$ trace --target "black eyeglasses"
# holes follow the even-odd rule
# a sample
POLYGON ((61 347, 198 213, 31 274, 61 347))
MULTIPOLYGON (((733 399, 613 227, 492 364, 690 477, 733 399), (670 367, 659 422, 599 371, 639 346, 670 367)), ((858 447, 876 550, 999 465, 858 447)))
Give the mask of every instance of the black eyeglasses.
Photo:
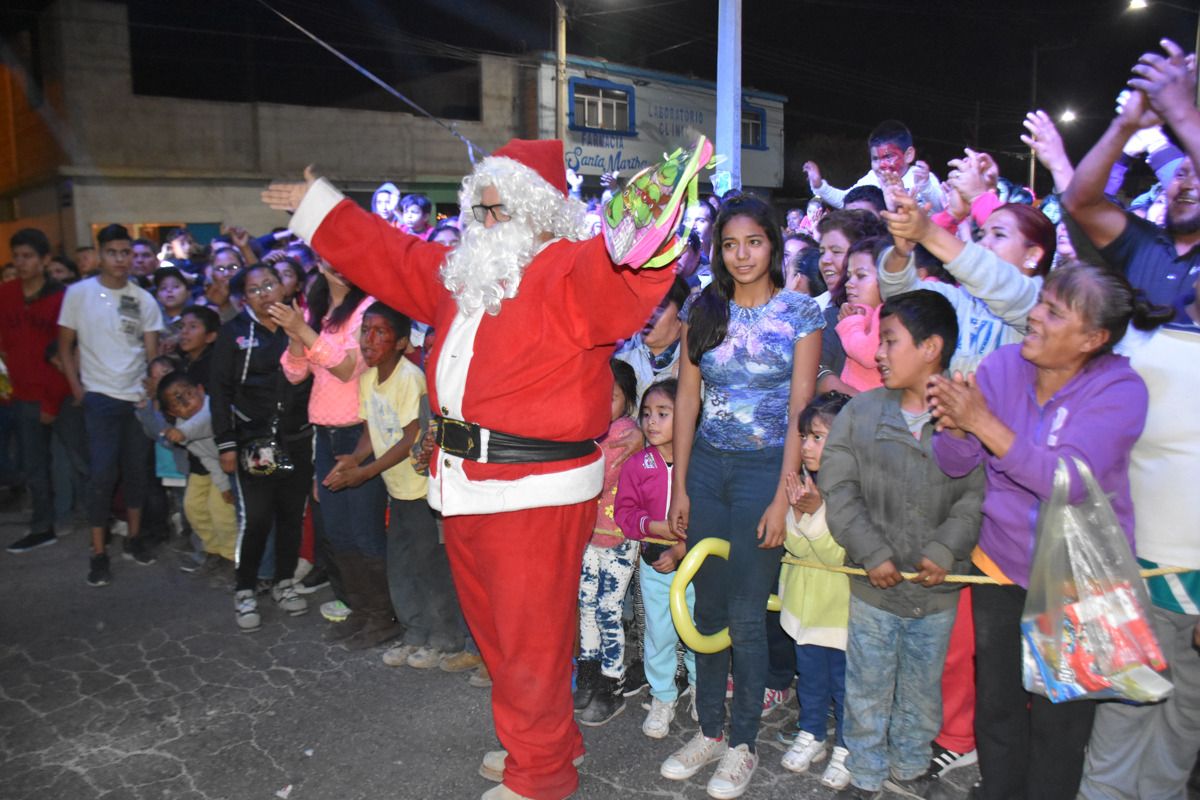
POLYGON ((506 208, 503 204, 494 204, 490 205, 480 204, 471 206, 474 217, 478 223, 485 223, 489 213, 498 222, 508 221, 511 218, 506 208))

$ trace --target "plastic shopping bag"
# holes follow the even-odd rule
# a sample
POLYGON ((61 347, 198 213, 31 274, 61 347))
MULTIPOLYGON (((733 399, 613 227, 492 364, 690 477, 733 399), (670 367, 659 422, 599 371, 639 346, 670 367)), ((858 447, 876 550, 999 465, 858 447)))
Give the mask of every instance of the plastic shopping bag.
POLYGON ((1085 463, 1073 458, 1076 471, 1087 487, 1087 495, 1077 506, 1069 503, 1071 475, 1065 461, 1060 459, 1055 473, 1054 490, 1039 519, 1037 546, 1022 618, 1023 682, 1026 689, 1058 703, 1078 699, 1118 698, 1138 702, 1155 702, 1167 696, 1174 686, 1159 673, 1167 666, 1149 621, 1147 593, 1125 535, 1105 495, 1085 463))

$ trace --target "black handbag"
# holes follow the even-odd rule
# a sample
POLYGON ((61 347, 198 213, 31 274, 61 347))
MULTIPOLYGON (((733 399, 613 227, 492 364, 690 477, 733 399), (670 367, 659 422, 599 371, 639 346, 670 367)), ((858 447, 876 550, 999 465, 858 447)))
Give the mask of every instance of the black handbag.
POLYGON ((271 434, 266 437, 258 437, 242 444, 239 448, 239 457, 242 470, 249 475, 257 477, 282 477, 291 473, 296 468, 278 434, 278 426, 284 403, 279 399, 271 425, 271 434))

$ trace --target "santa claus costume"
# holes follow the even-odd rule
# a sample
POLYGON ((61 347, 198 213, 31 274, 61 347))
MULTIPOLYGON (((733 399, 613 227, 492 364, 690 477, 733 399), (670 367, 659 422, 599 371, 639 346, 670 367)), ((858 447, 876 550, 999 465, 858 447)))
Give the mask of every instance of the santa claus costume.
MULTIPOLYGON (((572 714, 571 663, 582 554, 592 530, 604 466, 594 440, 606 430, 610 412, 612 378, 608 363, 616 342, 642 327, 675 277, 670 269, 637 270, 614 264, 602 235, 583 241, 583 204, 568 198, 561 142, 514 140, 480 163, 464 181, 459 200, 466 220, 462 243, 454 250, 403 233, 346 199, 323 178, 310 185, 289 226, 357 286, 412 318, 431 323, 438 333, 427 366, 430 404, 440 416, 439 448, 431 461, 429 502, 445 516, 445 542, 463 612, 493 680, 492 703, 496 732, 507 753, 501 787, 484 796, 561 800, 576 791, 579 776, 573 763, 585 750, 572 714), (480 196, 489 185, 497 191, 503 208, 483 208, 480 196)), ((658 243, 672 237, 664 224, 658 243)))

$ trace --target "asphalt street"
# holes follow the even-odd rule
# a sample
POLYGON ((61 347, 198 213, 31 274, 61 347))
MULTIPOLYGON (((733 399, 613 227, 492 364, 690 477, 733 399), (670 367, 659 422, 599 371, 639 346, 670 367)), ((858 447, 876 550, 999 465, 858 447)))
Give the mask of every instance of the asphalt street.
MULTIPOLYGON (((61 535, 57 544, 20 555, 0 552, 0 796, 4 800, 383 800, 387 798, 475 798, 492 786, 476 773, 483 752, 498 747, 491 724, 488 690, 468 687, 468 675, 387 667, 380 660, 381 650, 355 653, 322 642, 323 621, 314 605, 330 598, 328 589, 311 596, 313 611, 291 619, 264 601, 262 631, 247 635, 236 630, 231 594, 179 571, 179 554, 160 546, 158 563, 143 567, 120 557, 119 541, 112 548, 114 582, 100 590, 85 585, 89 554, 83 532, 61 535)), ((683 711, 666 740, 652 740, 641 734, 643 691, 608 726, 583 730, 588 749, 577 798, 705 798, 706 771, 686 782, 667 781, 658 774, 659 762, 693 735, 695 726, 683 711)), ((795 724, 795 702, 767 718, 758 739, 762 763, 745 798, 772 800, 832 797, 815 775, 794 775, 778 764, 785 749, 775 734, 795 724)), ((25 532, 18 523, 23 514, 0 514, 0 540, 5 546, 25 532)), ((952 773, 954 783, 968 786, 976 775, 973 767, 952 773)))

